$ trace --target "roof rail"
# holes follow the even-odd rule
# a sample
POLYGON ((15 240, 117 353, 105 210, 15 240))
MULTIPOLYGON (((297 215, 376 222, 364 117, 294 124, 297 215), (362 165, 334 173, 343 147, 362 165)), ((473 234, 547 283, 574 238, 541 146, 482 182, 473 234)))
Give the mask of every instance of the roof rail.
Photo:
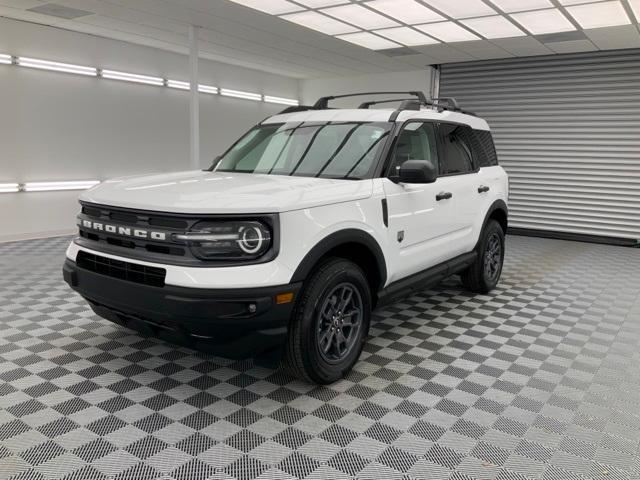
POLYGON ((281 114, 292 113, 303 111, 313 110, 314 108, 313 106, 297 105, 293 106, 290 106, 284 109, 277 114, 281 114))
POLYGON ((415 97, 422 103, 427 101, 425 96, 423 92, 417 91, 388 91, 384 92, 359 92, 350 94, 346 94, 331 96, 326 96, 319 98, 313 106, 314 109, 328 109, 328 102, 335 99, 342 98, 357 96, 372 95, 388 95, 386 94, 409 95, 415 97))

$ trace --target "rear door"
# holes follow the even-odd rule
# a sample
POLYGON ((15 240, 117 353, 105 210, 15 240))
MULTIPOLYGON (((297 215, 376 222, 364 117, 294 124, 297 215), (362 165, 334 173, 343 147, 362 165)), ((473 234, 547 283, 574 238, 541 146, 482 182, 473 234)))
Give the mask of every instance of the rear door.
POLYGON ((484 201, 487 197, 475 158, 474 151, 475 139, 473 129, 466 125, 447 123, 439 123, 440 155, 440 175, 447 187, 446 191, 452 195, 453 210, 450 219, 450 252, 453 257, 471 251, 475 245, 478 237, 476 230, 478 216, 482 214, 484 206, 484 201))

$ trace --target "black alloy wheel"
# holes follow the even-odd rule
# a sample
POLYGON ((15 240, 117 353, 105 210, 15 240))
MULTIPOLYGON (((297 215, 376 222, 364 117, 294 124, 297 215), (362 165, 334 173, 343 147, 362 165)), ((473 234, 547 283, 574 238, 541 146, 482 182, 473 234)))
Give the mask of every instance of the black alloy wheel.
POLYGON ((362 298, 356 286, 347 281, 336 286, 325 296, 317 315, 317 344, 320 354, 327 362, 332 363, 340 362, 349 354, 358 340, 363 317, 362 298))

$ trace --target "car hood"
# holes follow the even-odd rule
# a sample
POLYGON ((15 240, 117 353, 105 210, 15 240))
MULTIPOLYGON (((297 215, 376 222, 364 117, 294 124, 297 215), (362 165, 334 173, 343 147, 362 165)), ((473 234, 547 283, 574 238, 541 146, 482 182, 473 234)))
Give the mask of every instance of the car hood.
POLYGON ((367 198, 372 194, 372 180, 343 180, 275 175, 198 171, 183 172, 133 177, 106 181, 82 194, 79 200, 99 204, 146 210, 181 213, 273 213, 306 208, 367 198))

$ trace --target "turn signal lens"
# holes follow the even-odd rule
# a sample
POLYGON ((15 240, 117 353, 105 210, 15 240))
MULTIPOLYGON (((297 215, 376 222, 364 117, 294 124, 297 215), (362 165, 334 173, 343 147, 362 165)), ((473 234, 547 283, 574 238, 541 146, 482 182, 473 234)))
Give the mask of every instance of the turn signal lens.
POLYGON ((276 304, 284 304, 289 303, 293 301, 294 296, 293 292, 287 292, 289 293, 284 293, 276 295, 276 304))

